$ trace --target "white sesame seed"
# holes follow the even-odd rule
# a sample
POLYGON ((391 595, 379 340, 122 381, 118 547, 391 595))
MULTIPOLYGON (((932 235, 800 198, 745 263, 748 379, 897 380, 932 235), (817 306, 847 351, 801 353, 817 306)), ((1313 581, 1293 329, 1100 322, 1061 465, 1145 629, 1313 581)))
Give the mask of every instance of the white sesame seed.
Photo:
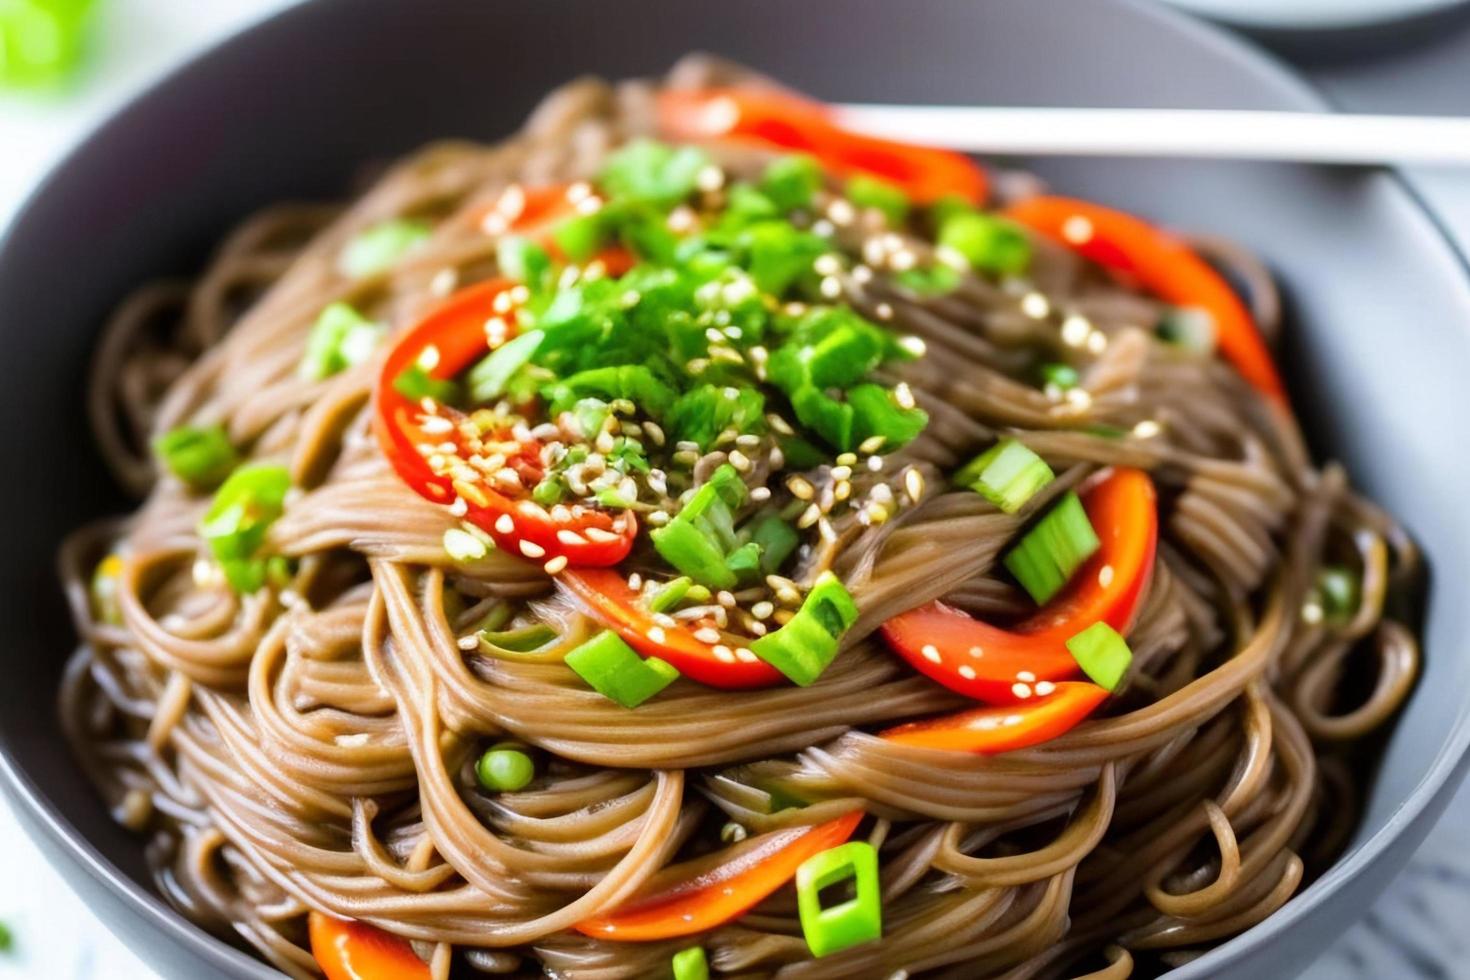
POLYGON ((1021 300, 1020 305, 1021 312, 1034 319, 1044 319, 1050 312, 1051 306, 1045 295, 1035 291, 1027 293, 1021 300))
POLYGON ((851 466, 847 465, 840 465, 832 467, 830 474, 834 481, 838 481, 850 479, 852 472, 851 466))
POLYGON ((706 644, 713 644, 719 642, 721 635, 718 630, 708 627, 703 627, 694 632, 694 638, 706 644))
POLYGON ((1098 577, 1098 582, 1101 587, 1106 588, 1113 582, 1115 574, 1114 568, 1110 564, 1106 564, 1099 570, 1098 577))
POLYGON ((751 489, 750 494, 750 498, 753 502, 760 503, 769 499, 771 495, 770 488, 763 486, 751 489))
POLYGON ((641 575, 636 572, 628 574, 627 582, 630 589, 637 591, 641 589, 643 582, 641 575))
POLYGON ((796 526, 801 529, 807 528, 813 525, 821 516, 821 509, 817 504, 813 503, 808 506, 799 517, 796 522, 796 526))
POLYGON ((665 643, 667 638, 664 628, 657 626, 652 626, 645 632, 649 639, 656 643, 665 643))
MULTIPOLYGON (((673 628, 678 626, 678 621, 675 617, 661 612, 651 614, 652 618, 657 625, 667 628, 673 628)), ((657 587, 655 582, 650 581, 646 584, 648 588, 644 591, 653 591, 657 587)))
POLYGON ((545 549, 534 542, 522 538, 518 543, 519 550, 527 557, 538 559, 545 556, 545 549))
POLYGON ((964 678, 968 680, 972 680, 976 679, 977 674, 974 668, 967 664, 962 664, 958 669, 958 673, 964 678))
POLYGON ((1035 685, 1034 689, 1037 696, 1046 696, 1052 694, 1055 690, 1055 685, 1049 681, 1042 681, 1035 685))
POLYGON ((808 481, 799 476, 793 475, 786 482, 787 487, 794 497, 808 501, 814 497, 814 488, 808 481))
POLYGON ((900 382, 894 389, 894 394, 895 402, 902 408, 906 410, 911 410, 917 405, 911 389, 908 384, 904 382, 900 382))
POLYGON ((868 437, 858 445, 859 452, 865 455, 869 455, 877 452, 883 445, 886 441, 886 436, 879 434, 868 437))
POLYGON ((762 600, 756 603, 752 606, 750 611, 752 615, 761 620, 769 618, 774 613, 774 605, 769 601, 762 600))
POLYGON ((1061 323, 1060 334, 1062 341, 1069 346, 1076 347, 1082 347, 1093 332, 1092 324, 1087 318, 1078 314, 1070 314, 1061 323))
POLYGON ((1106 350, 1108 343, 1107 335, 1099 331, 1094 331, 1088 336, 1087 343, 1087 347, 1090 352, 1095 355, 1100 355, 1106 350))
POLYGON ((449 506, 450 514, 456 517, 463 517, 467 514, 468 508, 468 502, 462 498, 456 497, 449 506))
POLYGON ((1315 602, 1309 602, 1304 604, 1301 610, 1301 617, 1303 621, 1310 625, 1315 625, 1321 623, 1324 617, 1324 611, 1321 605, 1315 602))
POLYGON ((604 529, 595 527, 589 527, 582 532, 586 538, 590 541, 598 543, 610 543, 618 540, 618 536, 604 529))
POLYGON ((1024 720, 1024 716, 1018 715, 1009 715, 1004 718, 1002 723, 1004 726, 1011 727, 1021 724, 1024 720))
POLYGON ((753 663, 758 662, 759 657, 748 649, 743 648, 736 648, 734 652, 738 660, 745 663, 753 663))
POLYGON ((1161 430, 1161 426, 1157 421, 1150 419, 1146 419, 1137 423, 1132 430, 1132 434, 1138 438, 1151 438, 1160 434, 1161 430))
POLYGON ((454 424, 450 419, 439 416, 430 416, 423 419, 420 425, 421 430, 428 435, 445 435, 455 430, 454 424))
POLYGON ((904 337, 899 340, 899 346, 912 356, 917 358, 925 355, 927 348, 925 341, 921 338, 917 336, 910 335, 904 337))
POLYGON ((729 451, 728 460, 737 470, 743 472, 748 472, 752 466, 750 459, 743 453, 739 449, 729 451))
POLYGON ((445 531, 442 539, 444 549, 455 562, 465 562, 472 561, 485 557, 487 549, 484 543, 477 538, 463 530, 456 528, 452 528, 445 531))
POLYGON ((547 561, 543 567, 545 572, 549 575, 556 575, 565 569, 569 563, 569 559, 564 555, 559 555, 547 561))
POLYGON ((826 276, 820 282, 819 289, 822 296, 828 299, 836 299, 840 297, 843 291, 841 282, 837 278, 830 276, 826 276))
POLYGON ((713 650, 714 656, 723 663, 734 663, 736 659, 734 654, 729 647, 722 645, 714 645, 713 650))
POLYGON ((1073 215, 1066 219, 1061 228, 1062 236, 1067 242, 1073 245, 1081 245, 1086 243, 1092 238, 1094 231, 1091 221, 1083 215, 1073 215))
POLYGON ((557 542, 570 546, 574 546, 586 544, 587 540, 581 535, 574 531, 567 529, 559 529, 556 534, 557 542))
POLYGON ((937 648, 932 644, 926 644, 921 647, 921 653, 923 657, 933 663, 937 664, 941 663, 941 655, 937 648))
POLYGON ((874 307, 874 312, 878 319, 883 320, 890 320, 894 315, 893 307, 888 302, 881 302, 874 307))
POLYGON ((868 469, 873 472, 880 472, 884 466, 884 461, 882 457, 878 455, 873 455, 868 457, 867 462, 868 469))
POLYGON ((904 480, 905 492, 912 502, 918 503, 922 498, 925 487, 925 483, 922 473, 918 470, 912 467, 905 471, 904 480))
POLYGON ((514 532, 515 528, 514 519, 508 514, 502 514, 495 520, 495 530, 502 534, 510 534, 514 532))
POLYGON ((1036 675, 1030 671, 1020 671, 1015 675, 1018 681, 1029 683, 1034 683, 1036 680, 1036 675))
POLYGON ((1012 685, 1012 693, 1019 699, 1029 699, 1032 695, 1032 690, 1030 686, 1023 683, 1018 682, 1012 685))

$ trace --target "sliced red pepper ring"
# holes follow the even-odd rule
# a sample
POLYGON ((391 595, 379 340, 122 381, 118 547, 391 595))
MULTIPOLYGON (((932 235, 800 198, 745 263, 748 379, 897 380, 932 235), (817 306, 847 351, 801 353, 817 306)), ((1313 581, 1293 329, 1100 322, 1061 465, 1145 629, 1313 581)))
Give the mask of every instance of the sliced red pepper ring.
POLYGON ((780 683, 785 679, 774 667, 750 654, 738 656, 743 647, 727 646, 722 650, 695 637, 694 632, 701 623, 675 626, 657 625, 642 598, 615 569, 584 568, 559 575, 559 582, 576 600, 641 654, 660 658, 675 667, 682 675, 710 686, 725 689, 738 689, 768 686, 780 683))
POLYGON ((860 173, 878 177, 903 189, 918 204, 929 204, 952 194, 978 205, 985 201, 988 181, 983 170, 971 159, 953 152, 892 141, 847 131, 832 121, 830 109, 820 103, 769 90, 745 88, 712 88, 700 90, 663 90, 658 97, 657 111, 660 130, 670 138, 686 140, 741 140, 812 155, 828 169, 842 177, 860 173))
POLYGON ((669 866, 653 876, 639 892, 616 910, 584 920, 574 928, 590 937, 621 941, 644 941, 674 938, 704 931, 736 919, 793 878, 799 866, 811 856, 846 842, 865 814, 855 811, 819 825, 786 829, 763 834, 704 857, 669 866))
POLYGON ((1081 500, 1101 545, 1051 602, 1023 622, 1009 628, 994 626, 936 601, 889 619, 880 629, 889 646, 920 672, 954 691, 993 704, 1006 704, 1047 693, 1047 685, 1076 675, 1080 668, 1066 647, 1066 640, 1097 621, 1106 622, 1120 633, 1126 633, 1141 604, 1154 563, 1158 530, 1156 491, 1150 478, 1140 470, 1118 467, 1100 473, 1079 491, 1081 500))
POLYGON ((362 922, 338 919, 313 910, 309 915, 309 931, 312 953, 327 980, 427 980, 430 976, 429 966, 418 957, 407 940, 362 922))
POLYGON ((489 280, 456 292, 397 339, 384 362, 375 392, 375 427, 380 445, 400 476, 419 494, 438 503, 449 504, 457 497, 466 502, 465 518, 491 535, 499 546, 514 554, 548 562, 563 555, 570 564, 614 565, 629 553, 638 527, 631 511, 613 513, 582 505, 543 508, 526 495, 541 475, 540 446, 533 441, 517 441, 508 433, 486 434, 486 438, 503 444, 504 467, 516 474, 516 482, 485 479, 458 480, 433 468, 421 447, 453 447, 455 457, 468 451, 458 425, 464 416, 449 407, 437 406, 433 412, 399 392, 393 383, 407 368, 423 362, 430 350, 428 374, 441 380, 455 377, 489 351, 486 323, 497 318, 508 337, 514 330, 514 315, 496 309, 496 299, 516 284, 506 280, 489 280), (496 487, 520 488, 509 494, 496 487))
POLYGON ((1034 746, 1058 737, 1076 726, 1110 696, 1110 692, 1098 685, 1082 682, 1064 682, 1056 685, 1053 693, 1024 704, 989 706, 965 711, 939 718, 897 726, 880 733, 881 738, 898 744, 951 751, 996 754, 1034 746))
POLYGON ((1213 319, 1219 351, 1249 383, 1283 407, 1287 402, 1285 390, 1271 355, 1250 314, 1229 284, 1185 243, 1132 215, 1085 201, 1053 196, 1037 196, 1014 203, 1004 215, 1066 246, 1099 265, 1134 278, 1143 288, 1172 304, 1206 310, 1213 319))

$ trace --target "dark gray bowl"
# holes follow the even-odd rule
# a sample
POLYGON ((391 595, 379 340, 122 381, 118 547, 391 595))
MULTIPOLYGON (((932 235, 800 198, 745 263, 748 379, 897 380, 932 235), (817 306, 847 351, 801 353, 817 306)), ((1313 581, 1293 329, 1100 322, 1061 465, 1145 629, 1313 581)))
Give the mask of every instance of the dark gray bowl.
MULTIPOLYGON (((490 138, 511 130, 543 90, 582 72, 619 76, 657 72, 691 47, 726 52, 824 97, 857 100, 1321 109, 1320 99, 1272 61, 1219 32, 1130 0, 743 1, 718 5, 670 0, 611 6, 591 0, 317 0, 249 30, 175 73, 105 124, 49 177, 0 244, 0 411, 12 473, 0 486, 7 529, 0 560, 0 619, 6 639, 0 698, 0 779, 35 839, 112 928, 164 974, 180 977, 271 977, 271 970, 176 917, 148 888, 138 841, 115 826, 68 757, 51 706, 71 637, 51 573, 57 539, 79 521, 123 506, 89 449, 78 391, 99 320, 130 287, 148 277, 196 268, 227 227, 254 208, 279 198, 342 194, 357 165, 445 135, 490 138)), ((1458 783, 1470 738, 1470 606, 1449 592, 1470 579, 1470 519, 1463 502, 1470 462, 1454 426, 1470 373, 1470 281, 1459 257, 1403 185, 1389 174, 1277 165, 1074 161, 1040 167, 1059 186, 1178 224, 1226 233, 1260 250, 1283 277, 1293 318, 1284 361, 1319 451, 1343 457, 1359 484, 1408 522, 1433 563, 1425 676, 1391 740, 1354 849, 1329 873, 1265 923, 1175 973, 1175 977, 1283 977, 1297 971, 1349 925, 1407 859, 1458 783)))

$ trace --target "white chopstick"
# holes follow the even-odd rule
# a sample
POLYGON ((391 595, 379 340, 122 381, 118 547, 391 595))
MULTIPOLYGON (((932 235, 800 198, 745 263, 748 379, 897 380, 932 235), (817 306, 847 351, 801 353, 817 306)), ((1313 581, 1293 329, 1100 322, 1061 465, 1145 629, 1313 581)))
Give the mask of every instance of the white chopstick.
POLYGON ((965 151, 996 154, 1132 156, 1231 158, 1350 164, 1416 163, 1421 164, 1470 164, 1470 118, 1234 110, 966 107, 844 104, 835 107, 843 126, 878 136, 965 151))

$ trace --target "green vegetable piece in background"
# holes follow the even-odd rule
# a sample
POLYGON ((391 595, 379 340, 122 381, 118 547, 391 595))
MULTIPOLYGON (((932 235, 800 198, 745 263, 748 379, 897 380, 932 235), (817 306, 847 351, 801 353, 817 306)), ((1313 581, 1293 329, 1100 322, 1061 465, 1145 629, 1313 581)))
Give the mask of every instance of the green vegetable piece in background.
POLYGON ((671 967, 674 980, 709 980, 710 976, 706 954, 702 947, 692 947, 676 953, 671 960, 671 967))
POLYGON ((71 76, 83 61, 90 40, 93 0, 0 0, 0 87, 37 88, 59 84, 71 76))
POLYGON ((805 154, 795 154, 778 158, 768 165, 760 181, 760 189, 772 203, 782 210, 792 210, 809 207, 816 193, 823 185, 824 175, 820 165, 813 157, 805 154))
POLYGON ((676 668, 657 657, 643 658, 612 631, 603 631, 567 654, 565 664, 602 695, 626 708, 634 708, 658 693, 680 676, 676 668))
POLYGON ((216 424, 207 427, 182 426, 157 436, 152 443, 153 450, 169 471, 195 490, 211 489, 225 479, 238 463, 238 456, 223 426, 216 424))
POLYGON ((639 201, 665 207, 673 206, 687 197, 696 189, 699 173, 711 162, 707 152, 692 146, 675 147, 650 139, 638 139, 630 142, 612 154, 607 161, 600 179, 601 184, 611 199, 639 201))
POLYGON ((272 571, 280 572, 280 568, 272 569, 270 560, 259 555, 270 526, 283 512, 285 496, 290 487, 290 472, 281 465, 258 463, 236 469, 218 490, 199 527, 199 532, 220 564, 229 583, 239 593, 255 592, 272 577, 272 571))
POLYGON ((311 380, 321 380, 368 360, 385 337, 387 332, 384 326, 368 319, 346 302, 333 302, 323 309, 308 333, 306 348, 298 367, 299 376, 311 380))
POLYGON ((352 238, 338 257, 338 271, 351 278, 361 278, 379 273, 389 268, 403 256, 426 240, 433 230, 423 221, 408 219, 389 219, 369 227, 352 238))
POLYGON ((851 202, 859 207, 876 209, 882 212, 890 226, 899 227, 904 223, 910 208, 909 196, 896 185, 875 177, 860 175, 849 179, 846 188, 846 195, 851 202))

